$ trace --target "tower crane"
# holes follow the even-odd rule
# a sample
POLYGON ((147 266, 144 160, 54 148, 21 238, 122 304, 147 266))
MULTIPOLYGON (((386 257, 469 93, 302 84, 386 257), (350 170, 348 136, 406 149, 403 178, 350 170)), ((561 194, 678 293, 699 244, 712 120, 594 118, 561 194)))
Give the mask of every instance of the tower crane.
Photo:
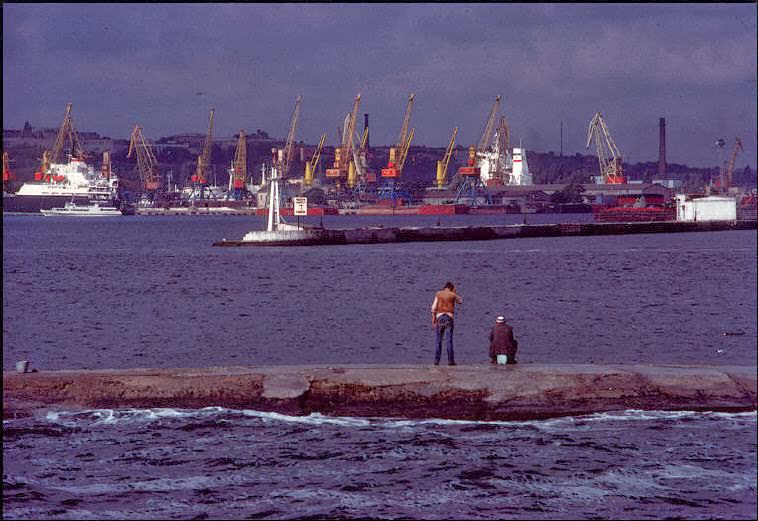
POLYGON ((195 174, 191 177, 191 181, 195 184, 200 185, 201 195, 201 199, 204 187, 207 183, 206 171, 210 162, 212 149, 212 134, 213 126, 214 108, 211 108, 209 118, 209 126, 207 134, 204 141, 203 149, 197 159, 197 164, 195 174))
POLYGON ((587 138, 586 148, 589 148, 591 142, 594 137, 600 167, 600 171, 604 181, 609 184, 624 184, 626 181, 623 175, 622 156, 606 125, 601 113, 597 112, 589 124, 587 138))
POLYGON ((357 116, 360 106, 361 96, 359 93, 355 99, 353 109, 345 118, 344 128, 341 133, 341 145, 335 148, 335 157, 333 167, 326 170, 326 177, 334 179, 339 184, 342 179, 347 179, 349 185, 350 179, 355 180, 355 166, 352 152, 356 121, 357 116))
POLYGON ((447 184, 447 172, 449 163, 451 158, 458 129, 458 127, 455 127, 448 146, 442 160, 437 160, 437 172, 436 179, 437 187, 441 189, 447 184))
POLYGON ((294 156, 294 147, 297 128, 299 121, 299 116, 302 96, 297 96, 294 109, 292 115, 284 150, 283 151, 282 156, 279 160, 280 171, 279 176, 281 178, 287 178, 294 156))
POLYGON ((246 137, 244 130, 240 129, 239 135, 231 170, 232 180, 232 187, 235 192, 244 190, 246 179, 246 137))
POLYGON ((48 152, 47 157, 47 162, 44 170, 40 171, 43 175, 46 174, 46 170, 49 165, 55 163, 60 163, 62 150, 67 141, 70 144, 72 157, 83 158, 87 157, 79 141, 78 137, 71 114, 72 107, 72 103, 68 103, 66 108, 65 115, 54 144, 48 152))
POLYGON ((318 144, 310 161, 306 162, 305 168, 304 185, 307 187, 311 187, 313 183, 313 175, 315 171, 319 161, 323 145, 326 138, 326 131, 321 136, 318 144))
POLYGON ((725 172, 725 176, 722 189, 725 194, 728 191, 732 184, 734 168, 738 151, 740 150, 744 151, 741 141, 738 136, 736 139, 735 137, 735 142, 733 150, 725 172))
POLYGON ((136 155, 138 172, 145 192, 152 196, 159 186, 159 181, 157 165, 157 161, 149 145, 142 132, 142 128, 138 125, 136 125, 131 135, 127 158, 131 157, 133 151, 136 155))

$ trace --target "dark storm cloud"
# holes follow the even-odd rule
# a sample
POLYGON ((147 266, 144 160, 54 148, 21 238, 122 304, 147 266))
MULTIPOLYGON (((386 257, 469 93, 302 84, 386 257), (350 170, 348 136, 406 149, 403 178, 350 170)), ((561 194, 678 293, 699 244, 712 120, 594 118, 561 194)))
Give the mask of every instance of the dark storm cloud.
POLYGON ((206 130, 208 107, 215 106, 217 135, 261 128, 283 137, 296 95, 304 95, 300 136, 311 143, 326 129, 333 144, 336 128, 358 92, 363 94, 362 112, 371 112, 372 143, 388 143, 394 139, 409 91, 417 92, 414 118, 417 144, 443 146, 454 126, 459 126, 459 143, 476 143, 494 97, 501 93, 514 139, 537 151, 558 150, 560 121, 564 121, 564 151, 584 151, 586 125, 596 110, 603 112, 624 154, 634 162, 657 159, 657 117, 667 117, 669 161, 708 166, 715 163, 714 139, 741 136, 746 152, 738 164, 756 163, 756 6, 752 4, 595 5, 525 4, 482 5, 420 4, 249 4, 3 4, 4 127, 19 128, 26 119, 37 125, 57 126, 67 101, 73 101, 77 127, 123 138, 138 121, 151 136, 206 130))

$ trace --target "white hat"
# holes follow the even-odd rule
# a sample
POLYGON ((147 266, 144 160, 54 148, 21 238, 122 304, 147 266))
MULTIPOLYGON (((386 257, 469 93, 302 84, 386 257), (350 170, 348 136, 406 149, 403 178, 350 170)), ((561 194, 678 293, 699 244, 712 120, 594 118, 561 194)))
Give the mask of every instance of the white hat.
POLYGON ((506 321, 505 317, 501 315, 498 315, 495 321, 501 323, 506 321))

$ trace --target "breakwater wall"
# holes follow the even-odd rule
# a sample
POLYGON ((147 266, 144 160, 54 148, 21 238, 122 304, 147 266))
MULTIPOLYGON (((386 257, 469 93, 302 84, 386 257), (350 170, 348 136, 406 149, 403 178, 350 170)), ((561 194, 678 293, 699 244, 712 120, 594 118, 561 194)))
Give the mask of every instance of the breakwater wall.
POLYGON ((550 237, 692 232, 757 229, 756 221, 662 221, 656 222, 602 223, 524 224, 495 226, 415 227, 369 227, 349 229, 304 228, 301 232, 295 233, 282 232, 280 237, 276 235, 280 232, 272 232, 267 235, 260 234, 261 240, 246 241, 240 240, 223 240, 212 244, 216 246, 290 246, 313 245, 364 244, 404 242, 453 241, 488 240, 533 237, 550 237))
POLYGON ((44 371, 33 373, 3 372, 3 410, 5 418, 28 414, 38 408, 150 408, 155 407, 196 408, 209 406, 270 411, 300 415, 314 412, 343 416, 509 420, 534 419, 628 409, 673 410, 747 411, 756 409, 756 367, 728 366, 573 365, 527 364, 504 366, 486 364, 453 366, 395 365, 293 366, 61 371, 44 371))

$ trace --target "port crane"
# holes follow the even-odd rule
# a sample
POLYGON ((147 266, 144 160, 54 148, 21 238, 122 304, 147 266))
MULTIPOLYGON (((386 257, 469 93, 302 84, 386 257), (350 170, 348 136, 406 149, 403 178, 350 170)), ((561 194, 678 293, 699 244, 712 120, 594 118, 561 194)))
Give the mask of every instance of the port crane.
POLYGON ((144 136, 140 125, 136 125, 131 135, 127 158, 131 158, 133 151, 136 156, 138 171, 144 192, 148 199, 154 199, 155 193, 159 187, 159 177, 157 165, 157 161, 151 148, 144 136))
POLYGON ((110 152, 104 150, 101 168, 101 177, 105 179, 110 179, 112 171, 112 165, 110 156, 110 152))
POLYGON ((605 183, 612 184, 624 184, 626 181, 623 175, 622 156, 606 125, 601 113, 597 112, 589 124, 586 147, 588 150, 593 137, 595 142, 600 169, 601 174, 605 183))
POLYGON ((738 136, 736 139, 735 137, 735 142, 733 150, 725 172, 722 189, 723 193, 727 193, 732 184, 734 168, 738 151, 740 150, 744 151, 741 141, 738 136))
POLYGON ((459 127, 455 127, 448 146, 442 160, 437 160, 437 170, 436 179, 437 187, 441 189, 447 184, 447 171, 454 147, 456 135, 459 127))
POLYGON ((305 164, 305 170, 304 183, 305 187, 311 187, 313 183, 313 176, 318 164, 321 155, 323 144, 326 138, 326 131, 321 136, 318 144, 311 159, 305 164))
MULTIPOLYGON (((392 203, 395 207, 397 198, 396 187, 397 180, 401 177, 404 166, 413 137, 415 132, 415 128, 410 128, 410 122, 414 100, 415 100, 415 93, 410 93, 401 126, 396 139, 394 146, 390 148, 387 166, 381 170, 381 176, 388 180, 388 184, 379 191, 379 199, 390 199, 392 203)), ((404 194, 408 198, 408 194, 404 194)))
POLYGON ((193 193, 191 197, 194 199, 194 193, 196 188, 199 188, 199 196, 202 200, 204 196, 205 185, 208 183, 206 173, 210 163, 212 148, 212 136, 214 112, 214 108, 211 107, 209 117, 209 127, 206 135, 201 153, 198 157, 195 174, 191 178, 193 186, 193 193))
POLYGON ((12 177, 9 164, 10 164, 8 153, 4 151, 2 155, 3 165, 3 183, 4 191, 12 179, 13 175, 12 177))
POLYGON ((244 194, 246 179, 246 167, 247 163, 246 158, 246 136, 242 128, 239 132, 235 153, 229 173, 230 177, 230 195, 235 199, 242 199, 244 194))
POLYGON ((72 103, 68 103, 66 109, 64 118, 55 141, 47 155, 47 162, 41 173, 46 174, 47 167, 51 164, 61 162, 61 154, 67 141, 70 144, 72 157, 83 159, 87 157, 80 143, 71 114, 72 107, 72 103))
POLYGON ((285 178, 287 177, 292 164, 294 156, 294 148, 297 129, 299 121, 300 108, 302 97, 297 95, 291 119, 287 137, 283 151, 279 160, 279 178, 285 178))
POLYGON ((350 180, 355 183, 355 165, 353 155, 353 136, 355 131, 357 115, 360 107, 361 97, 360 92, 355 99, 352 111, 346 116, 344 124, 344 129, 337 134, 341 136, 341 145, 335 148, 335 157, 333 167, 326 170, 326 177, 334 179, 338 188, 342 179, 348 180, 348 186, 350 186, 350 180))
POLYGON ((461 181, 455 201, 457 204, 464 197, 468 197, 471 205, 477 205, 485 200, 491 204, 491 197, 487 191, 481 178, 481 171, 482 163, 489 160, 488 158, 491 153, 493 133, 495 129, 495 122, 501 106, 502 97, 498 95, 495 99, 485 124, 481 137, 477 146, 469 146, 467 164, 458 169, 458 176, 461 181))

